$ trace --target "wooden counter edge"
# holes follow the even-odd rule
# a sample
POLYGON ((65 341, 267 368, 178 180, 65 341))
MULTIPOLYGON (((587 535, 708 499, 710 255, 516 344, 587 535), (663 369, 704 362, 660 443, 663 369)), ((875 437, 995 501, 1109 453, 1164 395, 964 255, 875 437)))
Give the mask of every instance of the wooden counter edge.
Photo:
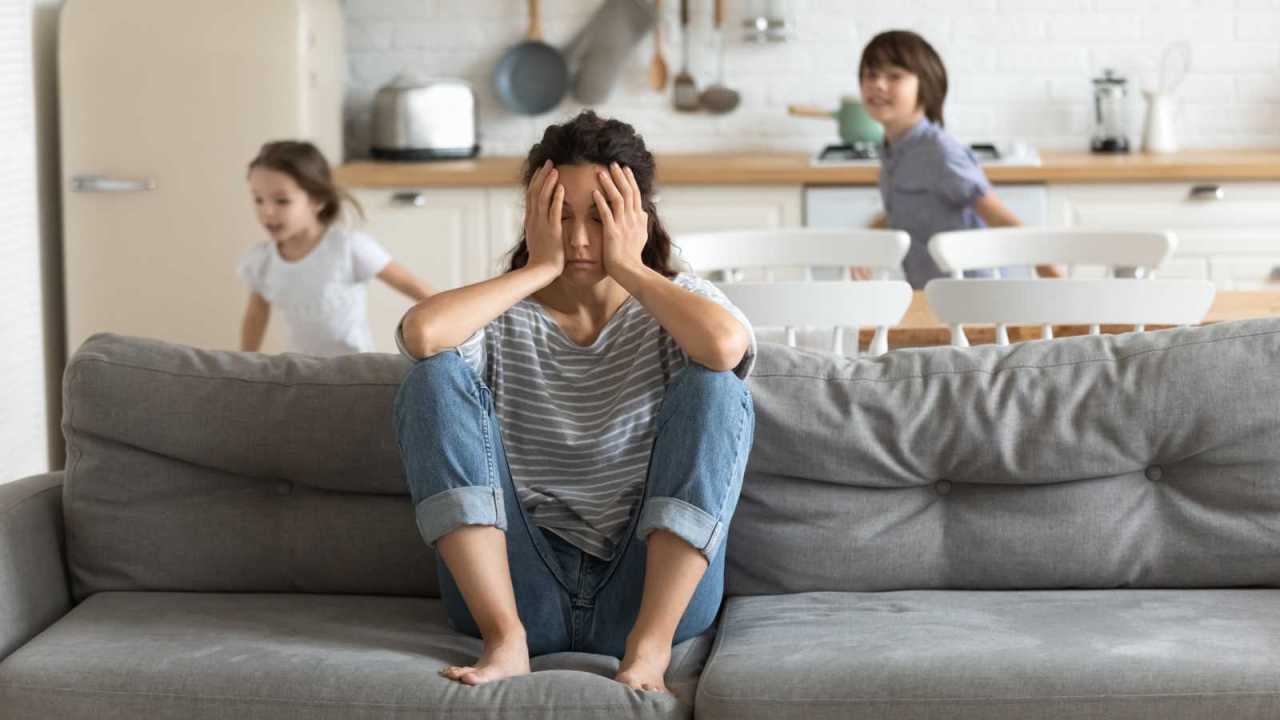
MULTIPOLYGON (((983 168, 994 183, 1078 183, 1196 181, 1280 181, 1280 150, 1254 150, 1190 151, 1169 155, 1094 156, 1087 153, 1045 152, 1039 166, 989 164, 983 168)), ((879 168, 867 165, 811 166, 809 156, 801 153, 725 153, 721 154, 658 154, 658 181, 660 185, 875 185, 879 168)), ((350 162, 337 168, 336 177, 343 186, 366 188, 393 187, 472 187, 518 185, 523 158, 492 156, 470 160, 427 163, 350 162)))

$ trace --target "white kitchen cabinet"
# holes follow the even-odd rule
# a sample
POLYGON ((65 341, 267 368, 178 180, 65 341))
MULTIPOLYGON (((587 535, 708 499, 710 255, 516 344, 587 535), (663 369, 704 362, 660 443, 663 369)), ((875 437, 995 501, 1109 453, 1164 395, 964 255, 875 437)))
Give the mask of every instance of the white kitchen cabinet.
MULTIPOLYGON (((487 193, 485 189, 429 189, 397 188, 393 189, 355 189, 353 194, 364 209, 366 219, 360 226, 388 250, 394 259, 403 264, 437 290, 448 289, 487 278, 488 237, 487 193)), ((368 298, 371 327, 377 351, 395 353, 394 330, 404 312, 412 305, 412 301, 375 278, 370 284, 368 298)))
POLYGON ((1161 278, 1187 277, 1213 280, 1218 290, 1280 289, 1275 273, 1280 264, 1280 182, 1212 183, 1171 182, 1134 184, 1050 185, 1050 225, 1133 230, 1168 230, 1176 233, 1178 244, 1172 259, 1158 272, 1161 278))
POLYGON ((673 237, 686 233, 729 230, 799 227, 802 223, 803 191, 800 185, 762 186, 706 186, 668 185, 660 189, 655 204, 664 226, 673 237))

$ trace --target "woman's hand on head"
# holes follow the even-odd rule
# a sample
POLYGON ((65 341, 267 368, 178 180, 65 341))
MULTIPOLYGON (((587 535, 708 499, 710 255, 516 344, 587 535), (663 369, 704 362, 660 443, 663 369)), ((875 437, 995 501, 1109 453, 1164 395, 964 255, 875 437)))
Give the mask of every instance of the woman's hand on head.
POLYGON ((637 182, 630 168, 624 168, 615 162, 597 175, 599 189, 593 191, 593 198, 603 226, 602 241, 602 259, 605 272, 612 275, 630 265, 643 265, 642 252, 648 239, 649 229, 648 215, 643 208, 643 199, 637 182))
POLYGON ((526 208, 524 230, 529 257, 527 266, 543 266, 553 269, 557 277, 563 272, 565 260, 561 217, 563 205, 564 189, 559 183, 559 173, 548 159, 533 175, 526 190, 525 204, 526 208))

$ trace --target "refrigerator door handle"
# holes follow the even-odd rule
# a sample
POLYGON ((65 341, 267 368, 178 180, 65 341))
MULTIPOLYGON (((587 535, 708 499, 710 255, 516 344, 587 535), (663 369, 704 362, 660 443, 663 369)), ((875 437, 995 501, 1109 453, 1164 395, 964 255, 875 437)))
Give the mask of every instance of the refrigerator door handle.
POLYGON ((139 180, 130 180, 113 178, 101 175, 73 175, 71 181, 71 191, 76 192, 133 192, 150 191, 156 189, 156 182, 150 178, 139 180))

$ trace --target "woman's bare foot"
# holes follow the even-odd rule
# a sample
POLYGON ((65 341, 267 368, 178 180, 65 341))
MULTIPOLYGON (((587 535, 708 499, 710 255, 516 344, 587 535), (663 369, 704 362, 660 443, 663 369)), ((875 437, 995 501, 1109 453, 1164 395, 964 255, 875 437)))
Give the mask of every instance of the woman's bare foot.
POLYGON ((441 669, 440 674, 445 677, 472 686, 506 678, 529 674, 531 670, 526 635, 520 634, 485 641, 483 653, 473 666, 452 666, 441 669))
POLYGON ((636 690, 648 691, 669 692, 664 683, 664 676, 670 662, 671 649, 669 644, 639 644, 633 645, 629 642, 615 679, 620 682, 636 690))

